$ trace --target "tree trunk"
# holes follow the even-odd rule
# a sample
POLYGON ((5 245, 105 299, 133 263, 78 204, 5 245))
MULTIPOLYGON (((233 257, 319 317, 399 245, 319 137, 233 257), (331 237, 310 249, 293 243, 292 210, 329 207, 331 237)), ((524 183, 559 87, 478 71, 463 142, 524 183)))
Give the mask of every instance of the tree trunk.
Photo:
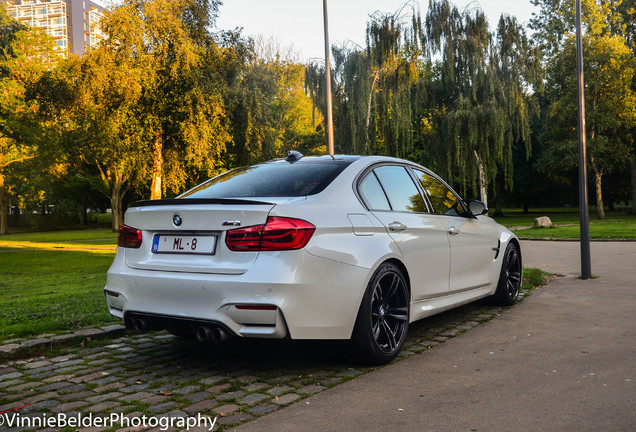
POLYGON ((8 222, 7 217, 8 209, 4 174, 0 171, 0 235, 8 235, 8 222))
POLYGON ((632 208, 631 210, 632 214, 636 215, 636 151, 632 154, 631 169, 631 174, 632 196, 632 208))
POLYGON ((606 216, 605 216, 603 199, 602 194, 602 172, 596 171, 595 170, 596 190, 597 201, 598 213, 598 220, 605 220, 606 216))
POLYGON ((116 179, 111 195, 111 201, 112 223, 112 228, 113 232, 118 232, 120 226, 123 222, 122 204, 122 200, 123 196, 121 192, 122 190, 122 186, 116 179))
POLYGON ((84 197, 80 205, 80 215, 79 213, 80 220, 80 224, 83 226, 88 226, 87 211, 86 199, 84 197))
POLYGON ((502 199, 504 186, 500 175, 498 175, 495 180, 495 211, 494 216, 503 216, 502 203, 502 199))
POLYGON ((485 168, 481 159, 476 151, 474 151, 474 155, 475 155, 479 172, 479 180, 480 198, 483 203, 488 207, 487 192, 487 188, 486 175, 485 168))
POLYGON ((157 138, 153 145, 153 166, 152 179, 150 200, 159 199, 162 197, 162 170, 163 164, 162 143, 161 138, 157 138))
POLYGON ((365 146, 364 150, 361 154, 365 155, 368 154, 369 144, 370 146, 369 135, 370 120, 373 97, 375 86, 379 78, 380 69, 378 69, 375 74, 368 100, 366 117, 365 124, 365 130, 366 134, 365 139, 365 146))

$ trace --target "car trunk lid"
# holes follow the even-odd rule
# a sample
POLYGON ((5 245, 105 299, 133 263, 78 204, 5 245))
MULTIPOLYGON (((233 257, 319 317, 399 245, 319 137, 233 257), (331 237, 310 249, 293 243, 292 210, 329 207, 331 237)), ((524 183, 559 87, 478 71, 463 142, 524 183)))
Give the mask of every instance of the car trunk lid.
POLYGON ((126 264, 134 269, 181 272, 220 274, 243 274, 257 258, 258 252, 233 252, 228 249, 225 243, 226 232, 232 229, 264 224, 275 203, 237 199, 171 199, 169 200, 143 201, 132 204, 126 214, 125 221, 127 225, 142 231, 142 243, 139 249, 124 248, 126 264))

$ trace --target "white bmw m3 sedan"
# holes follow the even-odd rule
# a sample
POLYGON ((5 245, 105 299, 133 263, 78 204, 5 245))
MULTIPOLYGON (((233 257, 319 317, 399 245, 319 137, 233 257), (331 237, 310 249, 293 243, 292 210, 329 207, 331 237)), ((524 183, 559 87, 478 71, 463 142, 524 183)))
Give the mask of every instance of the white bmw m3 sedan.
POLYGON ((371 156, 306 157, 291 151, 288 158, 232 170, 216 177, 173 199, 134 202, 128 209, 119 236, 117 253, 108 274, 105 295, 110 314, 123 319, 127 328, 139 331, 165 329, 176 335, 218 342, 234 337, 346 340, 356 358, 377 365, 393 360, 401 350, 410 322, 489 296, 501 304, 510 305, 517 301, 522 275, 520 243, 514 234, 488 217, 486 205, 478 201, 464 201, 448 184, 428 169, 406 160, 371 156))

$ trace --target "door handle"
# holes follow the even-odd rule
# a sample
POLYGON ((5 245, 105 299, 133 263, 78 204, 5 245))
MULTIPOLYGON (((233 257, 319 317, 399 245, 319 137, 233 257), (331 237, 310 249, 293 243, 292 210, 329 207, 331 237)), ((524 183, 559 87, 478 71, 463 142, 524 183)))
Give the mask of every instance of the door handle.
POLYGON ((457 228, 453 226, 450 226, 447 230, 448 234, 453 235, 453 236, 456 235, 460 234, 460 230, 457 228))
POLYGON ((394 221, 388 225, 389 230, 395 232, 399 232, 403 231, 407 229, 407 226, 403 224, 400 222, 394 221))

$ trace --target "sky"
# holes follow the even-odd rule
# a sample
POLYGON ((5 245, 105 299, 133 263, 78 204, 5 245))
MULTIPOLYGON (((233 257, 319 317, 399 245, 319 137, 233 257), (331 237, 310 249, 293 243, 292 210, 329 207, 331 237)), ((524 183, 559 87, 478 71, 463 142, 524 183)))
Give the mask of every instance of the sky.
MULTIPOLYGON (((293 46, 294 51, 298 53, 300 62, 315 58, 324 58, 323 11, 323 0, 223 0, 224 4, 220 7, 217 28, 228 30, 238 27, 243 28, 243 35, 255 37, 261 35, 267 38, 272 37, 284 47, 293 46)), ((353 43, 364 47, 366 26, 369 16, 375 12, 392 13, 400 9, 406 0, 328 0, 329 35, 331 44, 340 46, 344 43, 353 43)), ((528 22, 536 8, 530 4, 530 0, 482 0, 478 1, 464 0, 454 0, 453 2, 460 10, 464 8, 481 7, 488 17, 491 29, 495 27, 502 13, 513 15, 522 23, 528 22)), ((423 18, 425 16, 428 0, 419 0, 419 7, 423 18)))

